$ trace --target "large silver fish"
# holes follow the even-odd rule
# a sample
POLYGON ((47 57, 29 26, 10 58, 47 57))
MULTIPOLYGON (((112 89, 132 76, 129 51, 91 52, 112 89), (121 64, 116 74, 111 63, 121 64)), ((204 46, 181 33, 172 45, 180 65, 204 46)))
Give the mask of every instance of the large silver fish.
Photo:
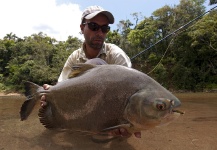
POLYGON ((20 112, 21 120, 27 119, 37 101, 39 100, 42 94, 45 94, 47 103, 47 107, 39 109, 39 115, 40 121, 46 128, 59 129, 69 129, 69 130, 85 132, 92 134, 105 134, 112 130, 119 128, 125 128, 130 133, 135 133, 169 123, 173 120, 178 117, 181 112, 174 109, 182 104, 174 95, 150 77, 140 71, 130 68, 118 65, 104 65, 76 64, 72 68, 72 72, 67 80, 60 82, 48 90, 44 90, 42 87, 30 82, 25 82, 26 94, 27 99, 22 106, 20 112))

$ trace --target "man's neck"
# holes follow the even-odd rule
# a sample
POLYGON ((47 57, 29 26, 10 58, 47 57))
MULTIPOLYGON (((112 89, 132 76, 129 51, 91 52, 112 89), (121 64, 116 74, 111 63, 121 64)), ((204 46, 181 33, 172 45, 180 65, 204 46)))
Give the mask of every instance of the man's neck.
POLYGON ((99 50, 95 49, 92 48, 87 45, 85 45, 85 49, 84 50, 85 54, 88 59, 96 58, 100 51, 100 48, 99 50))

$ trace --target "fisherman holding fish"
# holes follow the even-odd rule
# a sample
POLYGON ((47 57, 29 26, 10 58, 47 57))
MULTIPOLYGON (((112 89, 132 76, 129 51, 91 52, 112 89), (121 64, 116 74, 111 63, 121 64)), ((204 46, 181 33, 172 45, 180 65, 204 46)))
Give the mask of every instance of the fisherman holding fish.
MULTIPOLYGON (((74 51, 68 58, 66 62, 58 79, 58 83, 69 78, 68 77, 71 72, 71 68, 73 64, 80 63, 86 63, 98 65, 111 64, 123 65, 124 66, 131 67, 132 65, 130 59, 124 51, 120 48, 114 44, 109 43, 105 43, 106 36, 109 31, 110 31, 110 27, 109 24, 113 24, 114 22, 114 17, 111 12, 104 10, 102 7, 98 6, 88 6, 84 11, 81 18, 81 22, 80 26, 81 32, 84 36, 85 41, 84 39, 83 45, 79 49, 74 51)), ((130 136, 130 135, 124 128, 120 128, 113 131, 111 131, 111 135, 115 135, 130 136)), ((44 94, 41 98, 41 105, 42 107, 46 107, 46 99, 44 94)), ((43 85, 44 89, 49 89, 51 85, 45 84, 43 85)))
POLYGON ((105 43, 105 38, 110 28, 108 25, 114 23, 114 18, 112 14, 98 6, 91 6, 84 10, 80 27, 85 39, 82 47, 71 54, 65 64, 57 84, 52 86, 46 84, 42 87, 32 82, 27 81, 24 83, 25 89, 26 100, 22 105, 20 111, 20 116, 22 121, 27 119, 36 103, 40 98, 41 102, 41 107, 38 114, 40 122, 48 129, 57 129, 70 130, 88 134, 92 136, 93 141, 100 142, 106 142, 114 139, 118 137, 129 137, 133 135, 138 138, 141 138, 141 131, 148 130, 155 127, 166 125, 180 116, 183 112, 176 109, 181 103, 178 98, 149 76, 135 69, 131 68, 131 63, 129 57, 120 48, 113 44, 105 43))
POLYGON ((85 40, 82 46, 82 47, 77 50, 74 51, 68 58, 68 59, 65 64, 58 80, 59 83, 63 80, 67 79, 69 74, 71 71, 71 67, 73 64, 80 63, 84 63, 88 61, 87 63, 98 64, 114 64, 121 65, 129 67, 131 67, 131 62, 129 58, 124 51, 117 46, 113 44, 109 43, 105 43, 106 36, 109 31, 110 31, 110 27, 109 24, 113 24, 114 22, 114 18, 112 14, 108 11, 106 11, 102 8, 98 6, 90 6, 84 10, 83 15, 82 13, 80 28, 85 40), (93 59, 95 58, 101 58, 99 59, 93 59))

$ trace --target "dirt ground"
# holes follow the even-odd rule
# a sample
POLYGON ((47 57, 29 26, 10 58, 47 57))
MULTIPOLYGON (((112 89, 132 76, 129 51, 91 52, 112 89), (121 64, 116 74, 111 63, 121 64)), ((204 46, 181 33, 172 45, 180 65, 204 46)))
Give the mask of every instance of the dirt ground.
POLYGON ((185 111, 185 114, 167 126, 165 126, 142 132, 142 138, 138 139, 133 136, 128 139, 118 139, 108 143, 94 143, 89 136, 76 133, 57 132, 45 129, 39 122, 37 115, 37 107, 27 121, 20 121, 19 116, 19 109, 24 100, 24 97, 13 96, 9 99, 5 96, 0 96, 0 150, 77 150, 105 150, 109 149, 114 150, 217 150, 217 93, 182 93, 180 94, 175 94, 182 102, 181 110, 185 111))

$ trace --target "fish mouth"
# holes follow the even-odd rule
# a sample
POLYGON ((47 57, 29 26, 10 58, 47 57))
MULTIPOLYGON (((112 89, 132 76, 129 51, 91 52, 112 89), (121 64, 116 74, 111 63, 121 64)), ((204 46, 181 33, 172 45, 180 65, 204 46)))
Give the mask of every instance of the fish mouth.
POLYGON ((176 110, 172 109, 173 114, 174 113, 178 113, 182 115, 186 113, 185 112, 178 110, 176 110))
POLYGON ((181 102, 177 99, 173 100, 171 100, 171 102, 172 106, 170 112, 172 113, 176 113, 184 115, 182 114, 186 113, 180 110, 177 110, 176 108, 181 106, 181 102))

